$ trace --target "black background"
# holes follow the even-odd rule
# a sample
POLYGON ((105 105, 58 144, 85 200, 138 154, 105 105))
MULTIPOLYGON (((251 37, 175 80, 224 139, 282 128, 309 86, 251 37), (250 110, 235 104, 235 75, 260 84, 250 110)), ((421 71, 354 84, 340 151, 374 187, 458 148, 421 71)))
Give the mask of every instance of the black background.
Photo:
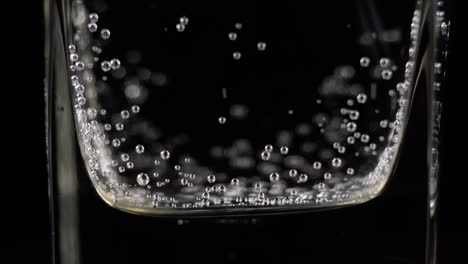
MULTIPOLYGON (((3 172, 1 176, 12 178, 14 188, 22 188, 21 197, 15 197, 4 192, 4 197, 14 208, 12 213, 6 212, 1 215, 9 220, 4 226, 13 234, 13 239, 6 241, 12 248, 15 255, 11 263, 50 263, 50 232, 48 208, 47 178, 45 148, 45 132, 43 82, 43 29, 42 6, 39 0, 23 9, 27 27, 21 27, 18 40, 14 37, 8 37, 7 40, 15 40, 13 44, 20 52, 12 59, 5 62, 20 62, 14 65, 14 74, 8 76, 7 80, 16 80, 10 90, 16 92, 13 103, 18 102, 14 109, 7 107, 8 116, 13 122, 7 119, 7 124, 13 124, 15 137, 9 143, 13 146, 7 148, 13 158, 7 165, 15 169, 3 172)), ((439 246, 440 250, 439 263, 464 263, 463 258, 458 259, 466 245, 463 223, 464 215, 467 207, 460 181, 467 176, 462 160, 465 155, 455 149, 460 148, 463 138, 458 138, 455 132, 465 129, 460 124, 460 119, 466 111, 463 106, 455 102, 454 98, 460 95, 463 85, 457 71, 461 61, 459 43, 461 26, 455 15, 456 8, 452 5, 451 49, 448 72, 448 79, 445 87, 442 129, 442 168, 441 175, 439 246), (451 124, 456 125, 453 131, 451 124)), ((410 224, 401 224, 418 220, 412 218, 411 206, 400 209, 400 218, 387 215, 385 224, 389 225, 388 238, 383 247, 388 247, 387 253, 391 253, 392 248, 400 251, 406 249, 407 259, 412 259, 411 255, 415 248, 405 234, 409 232, 424 232, 425 226, 418 230, 401 230, 400 226, 415 226, 410 224)), ((283 259, 274 254, 268 259, 263 259, 264 262, 272 261, 282 263, 311 259, 311 248, 296 252, 292 251, 293 259, 283 259)), ((268 228, 285 220, 280 217, 273 221, 256 229, 246 226, 263 236, 268 235, 268 228)), ((414 157, 403 156, 401 165, 411 172, 414 157)), ((247 241, 261 251, 275 251, 274 246, 256 244, 256 241, 247 241)), ((389 188, 399 188, 406 186, 407 191, 412 191, 411 182, 404 182, 398 187, 391 183, 389 188)), ((415 144, 422 143, 417 135, 410 135, 408 140, 415 144)), ((207 261, 217 261, 217 254, 207 254, 207 261)), ((414 263, 401 260, 389 260, 389 263, 414 263)), ((386 215, 386 211, 373 211, 377 215, 386 215)), ((369 246, 372 250, 376 248, 370 239, 369 246)), ((340 212, 328 213, 339 217, 340 212)), ((362 224, 349 219, 351 224, 362 224)), ((421 125, 413 118, 410 122, 421 125)), ((366 206, 356 209, 365 211, 366 206)), ((216 231, 223 232, 222 226, 216 231)), ((184 252, 189 255, 196 252, 184 252)), ((345 261, 347 256, 340 256, 345 261)), ((233 226, 224 225, 227 229, 233 226)), ((204 224, 198 224, 201 228, 204 224)), ((178 252, 176 246, 174 252, 178 252)))

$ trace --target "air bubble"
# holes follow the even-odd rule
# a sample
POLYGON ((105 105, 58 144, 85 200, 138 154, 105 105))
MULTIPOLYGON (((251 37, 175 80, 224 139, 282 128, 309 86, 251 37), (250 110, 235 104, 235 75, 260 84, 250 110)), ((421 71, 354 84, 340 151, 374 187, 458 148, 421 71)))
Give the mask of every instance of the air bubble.
POLYGON ((178 32, 182 32, 185 31, 185 25, 181 24, 176 24, 176 29, 178 32))
POLYGON ((111 65, 109 61, 104 61, 102 62, 101 63, 101 67, 102 71, 107 72, 111 70, 112 69, 111 65))
POLYGON ((351 120, 355 120, 359 119, 360 114, 359 111, 353 110, 351 110, 349 116, 351 120))
POLYGON ((322 165, 321 162, 317 161, 313 163, 313 167, 316 171, 317 170, 321 169, 322 165))
POLYGON ((362 93, 361 93, 357 95, 357 102, 361 104, 362 104, 366 103, 367 99, 367 95, 362 93))
POLYGON ((257 45, 257 49, 260 51, 264 51, 266 48, 266 43, 264 42, 258 42, 257 45))
POLYGON ((239 60, 241 57, 242 56, 240 52, 235 52, 233 53, 233 57, 235 60, 239 60))
POLYGON ((391 70, 385 69, 387 70, 383 70, 382 73, 382 78, 385 80, 389 80, 392 78, 393 72, 391 70))
POLYGON ((80 106, 84 106, 82 105, 86 104, 86 99, 83 97, 81 96, 77 98, 77 102, 80 106))
POLYGON ((130 115, 130 114, 128 110, 125 110, 121 111, 121 117, 124 119, 128 119, 130 115))
POLYGON ((365 143, 369 142, 370 137, 368 136, 370 135, 364 134, 361 136, 361 142, 365 143))
POLYGON ((188 184, 188 179, 184 178, 180 180, 182 186, 183 185, 184 186, 188 184))
POLYGON ((220 117, 219 116, 218 121, 220 124, 225 124, 226 122, 226 118, 224 117, 220 117))
POLYGON ((121 63, 119 59, 114 58, 114 60, 113 58, 110 62, 110 65, 113 70, 119 69, 121 65, 121 63))
POLYGON ((231 41, 235 41, 237 38, 237 33, 233 32, 230 32, 228 35, 228 36, 231 41))
POLYGON ((279 180, 280 176, 277 172, 274 172, 270 174, 269 178, 271 182, 275 182, 279 180))
POLYGON ((346 127, 348 132, 352 132, 356 131, 357 127, 356 123, 354 122, 349 122, 346 127))
POLYGON ((285 146, 282 146, 280 149, 280 153, 284 155, 288 154, 289 150, 289 148, 285 146))
POLYGON ((136 153, 140 154, 144 153, 145 149, 143 145, 137 145, 135 148, 136 153))
POLYGON ((97 115, 97 110, 93 108, 89 108, 87 111, 87 113, 90 119, 92 119, 96 117, 97 115))
POLYGON ((190 22, 189 21, 188 17, 184 16, 182 18, 181 16, 179 20, 180 24, 185 25, 186 25, 190 22))
POLYGON ((75 64, 76 70, 80 71, 84 70, 85 66, 83 62, 79 61, 78 60, 75 64))
POLYGON ((380 123, 380 127, 382 128, 386 128, 388 125, 388 120, 381 120, 380 123))
POLYGON ((332 166, 335 167, 340 167, 342 163, 342 160, 339 158, 333 158, 332 161, 332 166))
POLYGON ((102 29, 100 33, 102 39, 106 40, 110 38, 111 32, 107 29, 102 29))
POLYGON ((89 13, 89 17, 90 21, 95 23, 98 22, 99 18, 98 14, 94 13, 91 13, 90 15, 89 13))
POLYGON ((140 186, 144 186, 148 185, 148 184, 150 180, 149 176, 145 173, 141 173, 137 175, 137 182, 140 186))
POLYGON ((127 153, 123 153, 122 155, 121 153, 121 159, 124 163, 125 162, 129 161, 129 157, 130 158, 128 154, 127 153))
POLYGON ((161 151, 160 155, 163 160, 166 160, 170 158, 170 152, 166 150, 162 150, 164 151, 161 151))
POLYGON ((93 22, 91 23, 89 23, 88 26, 88 30, 91 32, 96 32, 98 28, 97 24, 93 22))
POLYGON ((68 46, 68 49, 70 53, 75 53, 76 51, 76 46, 72 44, 68 46))
POLYGON ((237 185, 239 184, 239 179, 238 178, 235 178, 231 179, 231 184, 236 186, 237 185))
POLYGON ((121 123, 117 123, 116 126, 116 130, 118 131, 122 131, 124 129, 124 125, 121 123))
POLYGON ((327 180, 331 179, 332 175, 332 174, 328 172, 324 174, 324 179, 327 180))
POLYGON ((79 57, 79 55, 75 53, 71 54, 70 55, 70 59, 73 63, 74 62, 78 61, 79 57))
POLYGON ((270 154, 273 150, 273 146, 269 144, 264 147, 265 151, 270 152, 270 154))
POLYGON ((308 175, 306 174, 301 174, 299 177, 298 183, 303 183, 307 181, 308 179, 308 175))
POLYGON ((131 107, 132 112, 136 114, 137 113, 140 111, 140 107, 137 105, 135 105, 131 107))
POLYGON ((341 146, 339 147, 338 148, 338 153, 342 154, 346 152, 346 147, 345 146, 341 146))
POLYGON ((368 57, 362 57, 360 60, 360 65, 363 67, 368 67, 370 64, 370 58, 368 57))
POLYGON ((265 161, 269 160, 271 155, 270 152, 266 151, 263 151, 260 156, 261 156, 261 159, 265 161))
POLYGON ((386 58, 381 58, 379 62, 381 67, 384 68, 385 68, 389 67, 390 63, 390 59, 386 58))
POLYGON ((207 181, 210 183, 214 183, 216 180, 216 176, 214 175, 211 175, 207 176, 207 181))
POLYGON ((298 173, 297 170, 293 169, 292 168, 289 172, 289 176, 292 177, 296 177, 298 173))
POLYGON ((353 175, 354 173, 354 169, 352 168, 348 168, 346 172, 348 175, 353 175))

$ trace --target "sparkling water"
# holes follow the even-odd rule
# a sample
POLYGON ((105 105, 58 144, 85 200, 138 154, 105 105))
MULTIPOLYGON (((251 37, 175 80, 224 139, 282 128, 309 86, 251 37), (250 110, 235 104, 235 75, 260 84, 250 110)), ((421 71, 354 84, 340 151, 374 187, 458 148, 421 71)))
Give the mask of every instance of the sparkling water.
POLYGON ((403 136, 412 94, 421 14, 414 1, 376 1, 365 7, 362 0, 317 2, 313 10, 299 2, 278 4, 256 1, 235 6, 216 4, 207 11, 200 2, 142 1, 124 8, 113 1, 80 1, 72 7, 72 37, 68 44, 69 76, 75 115, 77 136, 90 178, 101 197, 110 205, 128 211, 149 214, 158 214, 204 210, 242 210, 246 208, 269 209, 318 208, 360 203, 371 199, 380 193, 390 177, 403 136), (382 13, 387 5, 404 10, 399 14, 382 13), (313 17, 315 12, 330 12, 330 21, 313 17), (371 15, 372 12, 380 12, 378 24, 371 15), (334 10, 338 5, 347 12, 334 10), (377 9, 372 11, 362 10, 371 7, 377 9))

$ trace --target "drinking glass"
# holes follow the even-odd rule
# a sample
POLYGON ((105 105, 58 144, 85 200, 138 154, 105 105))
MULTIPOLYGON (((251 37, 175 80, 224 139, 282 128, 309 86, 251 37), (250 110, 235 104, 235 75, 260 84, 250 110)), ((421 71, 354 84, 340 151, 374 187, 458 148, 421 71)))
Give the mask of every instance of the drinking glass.
POLYGON ((416 0, 386 0, 318 1, 306 4, 299 1, 178 1, 156 0, 119 1, 97 0, 45 0, 46 34, 46 85, 49 174, 54 263, 144 263, 169 258, 178 261, 203 261, 211 258, 223 262, 265 261, 281 263, 298 260, 362 263, 435 263, 435 217, 437 209, 438 135, 441 109, 440 94, 442 90, 450 23, 445 12, 448 1, 416 0))

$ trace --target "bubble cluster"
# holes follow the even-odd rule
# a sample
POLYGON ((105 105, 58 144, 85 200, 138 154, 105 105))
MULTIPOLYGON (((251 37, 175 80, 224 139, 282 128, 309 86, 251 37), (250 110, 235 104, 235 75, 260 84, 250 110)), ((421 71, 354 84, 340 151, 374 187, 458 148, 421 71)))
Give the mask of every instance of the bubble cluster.
MULTIPOLYGON (((162 208, 178 208, 189 209, 208 208, 283 207, 292 205, 325 206, 343 203, 361 202, 380 191, 390 172, 401 140, 401 132, 405 122, 407 105, 410 101, 414 63, 414 47, 409 52, 410 61, 403 67, 397 64, 402 60, 388 52, 387 57, 377 57, 372 52, 372 58, 363 55, 337 67, 315 87, 310 111, 295 103, 273 106, 279 108, 271 112, 274 121, 286 118, 288 122, 273 125, 264 137, 254 138, 248 133, 236 137, 237 129, 246 122, 257 122, 258 110, 247 103, 236 101, 237 91, 243 90, 228 82, 219 84, 222 89, 222 110, 218 112, 218 123, 211 121, 217 133, 212 145, 198 150, 193 134, 169 130, 152 120, 153 93, 158 94, 166 84, 179 83, 172 73, 142 65, 146 55, 138 50, 130 51, 123 57, 117 57, 106 47, 118 44, 114 38, 110 41, 111 34, 112 24, 102 25, 96 12, 81 17, 82 22, 72 24, 77 28, 73 43, 68 44, 70 81, 78 132, 89 174, 99 192, 109 192, 103 197, 112 197, 112 204, 147 210, 162 208), (282 117, 275 120, 274 111, 281 113, 282 117), (159 81, 161 76, 165 77, 164 85, 159 81)), ((261 39, 248 39, 252 23, 247 24, 246 31, 242 33, 243 24, 238 22, 219 37, 234 48, 224 51, 228 60, 242 60, 231 65, 240 70, 254 58, 260 60, 272 56, 271 52, 261 52, 282 46, 273 41, 267 43, 261 39), (249 54, 252 49, 263 56, 249 54)), ((198 19, 189 22, 188 16, 176 16, 167 23, 176 21, 175 30, 181 33, 189 29, 198 30, 198 19)), ((395 37, 370 32, 369 36, 382 42, 391 41, 395 37)), ((193 38, 192 34, 167 33, 176 39, 193 38)), ((419 14, 415 14, 411 30, 417 32, 419 14)), ((166 30, 174 32, 174 25, 168 24, 166 30)))

